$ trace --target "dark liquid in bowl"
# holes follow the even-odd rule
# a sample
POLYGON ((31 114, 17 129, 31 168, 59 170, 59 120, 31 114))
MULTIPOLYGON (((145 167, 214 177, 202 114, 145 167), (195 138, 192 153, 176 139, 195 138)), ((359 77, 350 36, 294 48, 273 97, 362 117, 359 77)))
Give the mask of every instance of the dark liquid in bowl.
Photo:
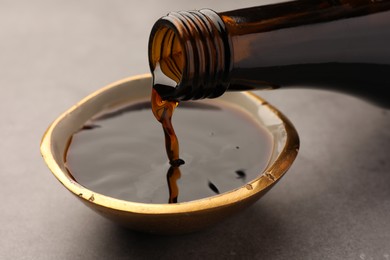
POLYGON ((108 196, 129 201, 148 203, 161 203, 184 202, 208 197, 238 188, 259 176, 266 167, 272 152, 272 139, 269 133, 245 111, 238 107, 220 100, 215 99, 192 102, 182 102, 172 118, 176 133, 180 141, 180 158, 186 162, 179 167, 181 171, 174 170, 169 163, 164 145, 164 136, 161 131, 161 124, 155 120, 150 120, 151 114, 151 105, 149 99, 114 111, 109 111, 90 121, 78 132, 74 134, 68 149, 66 164, 69 171, 78 183, 95 192, 108 196), (176 189, 176 201, 172 201, 172 189, 176 189))

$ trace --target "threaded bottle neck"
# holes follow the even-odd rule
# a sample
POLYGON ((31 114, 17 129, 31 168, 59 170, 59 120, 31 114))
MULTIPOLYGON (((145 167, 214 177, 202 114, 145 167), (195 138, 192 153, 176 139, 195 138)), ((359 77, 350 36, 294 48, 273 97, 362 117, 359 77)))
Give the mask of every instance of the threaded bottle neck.
POLYGON ((228 88, 230 71, 232 67, 231 51, 229 39, 224 23, 217 13, 208 9, 204 9, 197 11, 192 11, 172 12, 158 20, 154 25, 152 29, 149 41, 149 64, 154 77, 154 85, 160 86, 157 90, 162 97, 166 99, 185 100, 193 99, 212 98, 222 95, 228 88), (177 84, 165 84, 161 77, 157 77, 157 70, 177 84))

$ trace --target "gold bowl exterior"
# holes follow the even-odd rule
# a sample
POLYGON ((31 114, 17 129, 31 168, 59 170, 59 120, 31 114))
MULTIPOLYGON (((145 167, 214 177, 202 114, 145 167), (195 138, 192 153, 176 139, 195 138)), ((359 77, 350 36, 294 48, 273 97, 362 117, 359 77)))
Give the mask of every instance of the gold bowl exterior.
POLYGON ((174 204, 150 204, 133 202, 112 198, 88 189, 78 183, 66 169, 66 152, 72 135, 80 129, 86 122, 97 114, 107 109, 119 106, 145 98, 150 96, 152 80, 150 74, 144 74, 124 79, 113 83, 93 93, 82 100, 61 115, 48 127, 41 141, 41 154, 48 167, 61 184, 87 206, 103 216, 123 226, 139 231, 162 234, 179 234, 197 231, 211 226, 253 204, 275 185, 291 166, 297 155, 299 147, 299 137, 293 125, 281 112, 261 98, 248 92, 226 93, 220 98, 239 105, 250 113, 257 120, 268 129, 273 137, 273 150, 271 158, 265 170, 259 173, 257 178, 238 188, 218 195, 202 199, 174 204))

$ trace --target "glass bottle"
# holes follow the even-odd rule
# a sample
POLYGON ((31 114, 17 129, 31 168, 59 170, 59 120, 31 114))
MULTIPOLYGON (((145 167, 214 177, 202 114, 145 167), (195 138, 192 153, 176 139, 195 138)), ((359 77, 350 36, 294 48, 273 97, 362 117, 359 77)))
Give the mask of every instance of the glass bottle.
POLYGON ((254 90, 298 87, 319 88, 343 92, 355 95, 385 107, 390 107, 390 99, 386 93, 390 86, 390 0, 301 0, 254 7, 218 13, 209 9, 173 12, 159 19, 152 28, 149 41, 149 63, 154 81, 154 87, 163 99, 182 101, 191 99, 214 98, 220 96, 226 91, 254 90))

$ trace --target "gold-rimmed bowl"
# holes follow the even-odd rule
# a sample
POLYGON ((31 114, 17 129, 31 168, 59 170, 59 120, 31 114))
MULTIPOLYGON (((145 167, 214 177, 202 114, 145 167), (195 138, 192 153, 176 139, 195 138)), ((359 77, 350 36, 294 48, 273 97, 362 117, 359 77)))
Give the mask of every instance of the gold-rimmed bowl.
POLYGON ((77 182, 68 171, 65 164, 66 152, 73 134, 77 132, 86 122, 102 111, 120 106, 139 100, 144 100, 150 96, 152 79, 150 74, 145 74, 124 79, 113 83, 89 95, 57 118, 48 128, 44 134, 41 143, 41 153, 44 160, 50 170, 66 189, 87 206, 103 216, 123 226, 139 231, 162 234, 179 234, 197 231, 217 223, 253 204, 278 182, 291 166, 297 155, 299 147, 299 137, 292 123, 281 112, 261 98, 248 92, 225 93, 220 99, 239 105, 253 116, 272 136, 273 150, 265 170, 259 173, 257 178, 236 189, 214 196, 192 201, 173 204, 152 204, 127 201, 109 197, 89 189, 77 182))

